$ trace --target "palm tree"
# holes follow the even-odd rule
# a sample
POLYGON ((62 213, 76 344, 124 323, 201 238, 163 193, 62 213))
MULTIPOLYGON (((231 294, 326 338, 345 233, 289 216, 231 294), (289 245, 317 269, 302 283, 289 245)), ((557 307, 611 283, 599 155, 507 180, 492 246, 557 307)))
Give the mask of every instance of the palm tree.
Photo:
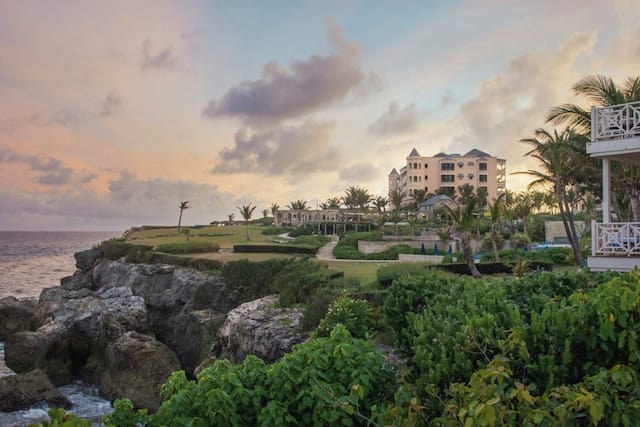
POLYGON ((575 184, 575 170, 584 166, 580 139, 584 137, 574 132, 570 127, 559 133, 556 129, 553 134, 543 129, 537 129, 534 138, 521 139, 521 142, 531 145, 533 149, 525 154, 536 159, 540 162, 539 170, 531 170, 515 173, 532 175, 535 179, 529 185, 529 189, 534 187, 552 185, 566 233, 574 253, 578 265, 584 265, 584 258, 581 253, 578 236, 576 230, 572 212, 570 208, 567 196, 567 187, 575 184))
POLYGON ((477 204, 479 201, 474 193, 474 189, 473 185, 467 183, 458 187, 459 196, 458 200, 460 204, 465 205, 471 200, 474 199, 477 204))
POLYGON ((500 262, 500 258, 498 246, 498 238, 500 235, 500 228, 505 209, 504 202, 507 193, 503 193, 499 195, 497 199, 493 199, 493 203, 488 203, 487 205, 491 223, 491 235, 490 233, 491 240, 496 262, 500 262))
POLYGON ((488 200, 488 191, 487 187, 479 187, 476 191, 476 195, 478 199, 478 207, 482 209, 483 209, 487 206, 488 200))
POLYGON ((324 210, 331 209, 339 209, 341 205, 341 198, 337 197, 327 198, 326 202, 320 204, 320 208, 324 210))
POLYGON ((395 189, 389 192, 389 201, 392 207, 394 212, 399 212, 402 208, 402 204, 405 197, 405 193, 398 189, 395 189))
POLYGON ((251 202, 247 205, 242 205, 241 207, 237 207, 241 215, 245 221, 246 227, 246 236, 247 236, 246 240, 248 241, 250 240, 249 229, 249 220, 251 219, 253 212, 256 208, 256 206, 251 206, 251 202))
POLYGON ((386 211, 386 207, 389 203, 389 201, 386 197, 382 196, 377 196, 373 201, 373 205, 379 213, 383 213, 386 211))
POLYGON ((458 205, 458 207, 454 209, 447 205, 444 206, 447 213, 451 218, 456 231, 459 232, 460 236, 463 255, 473 277, 480 279, 481 275, 476 266, 473 257, 473 252, 471 247, 472 231, 474 229, 475 211, 477 200, 475 196, 474 196, 469 199, 465 205, 458 205))
POLYGON ((180 212, 178 226, 178 232, 180 229, 181 225, 181 221, 183 213, 183 211, 190 208, 189 203, 191 202, 187 201, 182 201, 179 206, 180 212))
POLYGON ((421 204, 427 200, 429 198, 430 194, 426 191, 429 191, 425 188, 426 189, 418 189, 414 190, 412 195, 411 196, 411 197, 415 203, 417 211, 418 210, 419 210, 421 204))
MULTIPOLYGON (((571 87, 575 94, 584 96, 596 106, 610 106, 632 102, 640 101, 640 76, 627 78, 622 84, 615 83, 612 78, 601 75, 588 75, 571 87)), ((612 181, 621 184, 616 188, 628 199, 633 221, 640 221, 640 167, 636 164, 614 162, 612 166, 612 181)), ((547 121, 556 124, 564 123, 574 127, 585 135, 589 135, 591 130, 591 116, 590 112, 575 104, 564 104, 551 109, 547 116, 547 121)), ((587 177, 583 184, 591 185, 590 191, 596 190, 593 186, 594 182, 587 177)), ((613 196, 618 200, 620 197, 613 196)))
POLYGON ((518 220, 521 220, 523 225, 523 232, 527 235, 528 223, 528 219, 530 215, 533 208, 533 202, 529 192, 520 192, 516 197, 514 207, 514 212, 518 220))
POLYGON ((269 209, 266 208, 262 210, 263 218, 265 219, 267 218, 269 213, 269 209))
POLYGON ((290 202, 287 206, 290 210, 304 210, 308 209, 307 202, 299 199, 299 200, 294 201, 290 202))
POLYGON ((232 213, 228 215, 228 221, 234 221, 235 215, 236 214, 232 213))
POLYGON ((277 214, 280 207, 278 204, 274 203, 273 203, 270 208, 271 213, 273 218, 273 225, 276 226, 277 224, 277 214))
POLYGON ((345 190, 345 194, 342 199, 344 203, 348 209, 353 209, 358 208, 362 210, 366 209, 374 197, 369 193, 367 189, 362 188, 358 186, 350 186, 345 190))

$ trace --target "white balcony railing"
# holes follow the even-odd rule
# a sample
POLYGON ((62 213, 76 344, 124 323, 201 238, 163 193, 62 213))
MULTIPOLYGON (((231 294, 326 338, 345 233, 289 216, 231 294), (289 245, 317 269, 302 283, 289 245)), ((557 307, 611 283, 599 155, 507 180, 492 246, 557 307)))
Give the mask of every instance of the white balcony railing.
POLYGON ((609 223, 594 223, 592 225, 592 254, 595 256, 640 256, 640 222, 626 223, 619 222, 609 223))
POLYGON ((592 142, 614 139, 625 138, 640 137, 640 102, 629 103, 604 107, 593 107, 591 112, 592 138, 592 142))

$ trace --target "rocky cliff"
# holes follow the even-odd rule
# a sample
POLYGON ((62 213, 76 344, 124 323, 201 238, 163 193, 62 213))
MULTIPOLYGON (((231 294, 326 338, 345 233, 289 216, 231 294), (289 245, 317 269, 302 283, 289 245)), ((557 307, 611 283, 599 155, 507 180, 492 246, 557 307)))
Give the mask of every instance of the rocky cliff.
POLYGON ((77 271, 73 276, 63 279, 60 286, 43 290, 37 303, 6 299, 0 301, 0 332, 6 335, 5 352, 6 364, 17 373, 26 373, 36 369, 42 370, 56 386, 65 384, 78 377, 100 386, 101 393, 109 398, 128 397, 137 405, 155 410, 160 403, 159 388, 173 370, 184 369, 189 375, 216 347, 216 355, 238 362, 248 354, 256 354, 270 361, 278 359, 295 343, 305 339, 298 331, 301 312, 294 309, 276 309, 277 295, 239 306, 243 297, 225 284, 223 278, 162 264, 131 264, 103 259, 100 251, 95 249, 75 254, 77 271))

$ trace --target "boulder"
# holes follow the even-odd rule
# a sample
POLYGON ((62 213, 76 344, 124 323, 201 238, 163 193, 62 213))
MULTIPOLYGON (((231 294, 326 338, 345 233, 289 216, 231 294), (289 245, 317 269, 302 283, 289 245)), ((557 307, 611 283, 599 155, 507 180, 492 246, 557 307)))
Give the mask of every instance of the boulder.
POLYGON ((269 363, 277 360, 290 350, 292 346, 307 339, 308 335, 300 332, 301 321, 303 314, 302 310, 295 308, 277 308, 278 296, 271 295, 241 305, 229 312, 223 326, 218 330, 219 347, 217 351, 217 358, 227 358, 234 363, 241 363, 247 355, 252 354, 257 356, 269 363))
POLYGON ((55 407, 71 408, 71 403, 52 384, 45 373, 39 370, 34 370, 27 373, 8 376, 0 378, 0 411, 8 412, 26 409, 39 402, 46 402, 55 407))
POLYGON ((36 369, 41 369, 55 385, 63 385, 69 383, 72 378, 72 364, 69 355, 69 330, 62 325, 51 321, 34 332, 20 332, 10 335, 5 342, 5 362, 8 367, 17 373, 26 373, 36 369))
POLYGON ((130 398, 136 407, 143 407, 153 411, 157 410, 161 402, 160 393, 161 387, 173 372, 180 369, 179 361, 173 352, 163 344, 152 337, 134 332, 127 332, 116 341, 108 346, 105 353, 105 363, 99 381, 100 393, 109 398, 130 398))
POLYGON ((30 330, 32 326, 32 320, 36 310, 37 302, 35 299, 18 299, 14 297, 7 297, 0 299, 0 341, 5 340, 8 335, 18 331, 30 330))
POLYGON ((74 253, 74 257, 76 261, 76 268, 83 272, 91 271, 98 263, 102 258, 102 251, 98 249, 90 249, 74 253))

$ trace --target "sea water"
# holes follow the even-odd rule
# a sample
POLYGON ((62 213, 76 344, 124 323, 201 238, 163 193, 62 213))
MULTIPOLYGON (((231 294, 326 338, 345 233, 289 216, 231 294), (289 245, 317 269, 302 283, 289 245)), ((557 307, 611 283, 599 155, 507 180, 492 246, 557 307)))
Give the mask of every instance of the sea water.
MULTIPOLYGON (((74 253, 91 247, 101 241, 116 236, 120 233, 106 232, 0 232, 0 298, 11 296, 19 298, 37 298, 42 289, 59 285, 60 279, 73 273, 75 269, 74 253)), ((96 421, 112 410, 110 402, 100 397, 97 388, 81 382, 75 382, 58 389, 72 402, 73 406, 70 411, 81 417, 96 421)), ((36 423, 48 418, 47 404, 38 404, 26 410, 13 412, 0 412, 0 426, 26 426, 32 423, 36 423)), ((4 343, 0 341, 0 376, 15 374, 4 364, 4 343)))

